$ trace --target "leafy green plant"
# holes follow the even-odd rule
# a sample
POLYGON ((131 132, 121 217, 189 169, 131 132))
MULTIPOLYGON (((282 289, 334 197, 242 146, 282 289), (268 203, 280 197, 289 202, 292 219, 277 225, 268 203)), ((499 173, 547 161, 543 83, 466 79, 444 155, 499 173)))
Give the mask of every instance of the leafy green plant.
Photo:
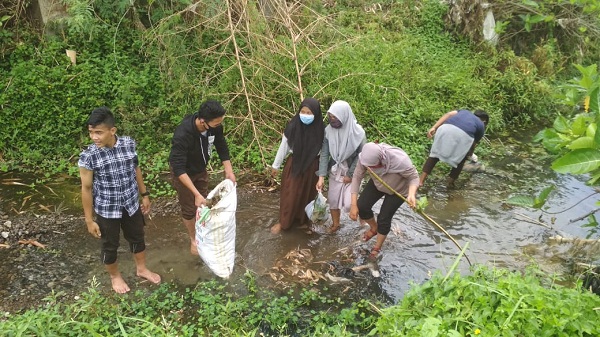
POLYGON ((547 200, 550 193, 555 189, 554 184, 545 188, 537 195, 518 195, 512 196, 506 200, 506 203, 519 206, 540 209, 543 207, 547 200))
MULTIPOLYGON (((594 64, 586 67, 579 65, 575 65, 581 76, 573 79, 564 87, 564 93, 561 98, 565 104, 574 108, 574 114, 571 119, 559 114, 554 121, 552 128, 547 128, 541 131, 534 137, 534 141, 540 142, 546 150, 557 157, 551 165, 552 169, 563 174, 590 174, 589 184, 597 185, 600 178, 600 134, 597 130, 600 119, 600 78, 597 72, 597 65, 594 64)), ((591 213, 588 224, 584 227, 596 228, 597 223, 591 213)))
POLYGON ((551 278, 545 277, 535 269, 531 268, 524 273, 512 272, 502 269, 490 269, 479 265, 470 276, 461 277, 458 273, 447 279, 438 273, 432 279, 421 285, 414 285, 399 305, 384 309, 373 333, 377 335, 394 336, 507 336, 529 335, 534 332, 535 336, 593 336, 600 333, 600 329, 595 322, 600 318, 600 314, 596 309, 600 303, 600 298, 590 292, 559 286, 551 278))

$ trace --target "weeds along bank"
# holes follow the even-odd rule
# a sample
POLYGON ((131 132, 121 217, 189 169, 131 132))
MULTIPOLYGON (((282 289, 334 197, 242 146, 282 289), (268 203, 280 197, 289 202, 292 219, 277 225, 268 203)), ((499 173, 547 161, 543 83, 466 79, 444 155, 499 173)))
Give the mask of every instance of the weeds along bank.
POLYGON ((183 116, 196 110, 203 99, 212 98, 222 101, 228 111, 225 127, 237 170, 260 170, 273 160, 284 124, 295 111, 302 97, 313 96, 320 100, 325 110, 336 98, 349 101, 369 140, 383 141, 403 147, 419 165, 426 152, 425 130, 444 112, 458 108, 481 108, 491 113, 491 134, 513 123, 524 124, 553 115, 556 110, 551 82, 559 72, 561 59, 560 50, 540 54, 547 66, 541 73, 537 64, 504 46, 494 49, 451 33, 446 24, 450 8, 437 2, 378 3, 350 2, 343 5, 320 1, 311 1, 279 7, 266 1, 200 1, 192 5, 176 2, 143 4, 137 1, 96 2, 92 5, 80 0, 64 0, 66 16, 46 26, 46 34, 42 34, 19 8, 0 7, 5 13, 1 34, 0 84, 4 89, 0 94, 0 170, 22 169, 42 171, 46 175, 76 171, 75 159, 88 142, 84 119, 92 108, 105 105, 116 111, 120 133, 135 137, 148 180, 157 194, 168 193, 170 188, 155 178, 168 170, 167 159, 172 132, 183 116), (64 52, 68 49, 78 53, 74 64, 64 52))
POLYGON ((479 267, 473 270, 473 274, 465 277, 450 272, 446 275, 437 274, 422 285, 415 285, 400 303, 394 305, 384 304, 368 299, 361 299, 354 302, 322 292, 316 287, 279 294, 258 288, 251 273, 246 274, 243 287, 237 287, 213 281, 198 284, 194 289, 178 289, 171 284, 164 284, 152 292, 139 290, 134 294, 122 296, 107 296, 99 292, 94 284, 80 296, 66 301, 58 294, 48 297, 43 305, 25 312, 5 315, 0 320, 0 328, 4 336, 79 336, 83 335, 114 336, 338 336, 594 336, 600 335, 599 317, 600 297, 592 293, 556 285, 556 279, 549 278, 533 268, 521 273, 479 267))

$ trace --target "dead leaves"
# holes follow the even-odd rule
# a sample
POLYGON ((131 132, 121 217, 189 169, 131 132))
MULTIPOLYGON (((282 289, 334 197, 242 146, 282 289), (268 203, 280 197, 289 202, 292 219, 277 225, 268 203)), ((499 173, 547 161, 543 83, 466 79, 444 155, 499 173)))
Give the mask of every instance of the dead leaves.
POLYGON ((283 259, 276 261, 275 265, 268 274, 276 282, 285 287, 291 286, 291 284, 296 282, 305 283, 315 283, 322 279, 326 280, 322 273, 312 269, 311 270, 313 258, 312 252, 308 249, 303 249, 297 248, 287 253, 283 259))

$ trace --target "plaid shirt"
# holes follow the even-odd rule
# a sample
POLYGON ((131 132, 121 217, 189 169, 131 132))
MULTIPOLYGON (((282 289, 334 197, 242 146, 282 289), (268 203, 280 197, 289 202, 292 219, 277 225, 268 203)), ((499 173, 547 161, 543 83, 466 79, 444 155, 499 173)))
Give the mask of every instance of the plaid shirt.
POLYGON ((93 171, 93 197, 94 211, 99 215, 105 218, 117 219, 122 217, 123 208, 127 211, 129 215, 133 215, 139 208, 139 202, 138 185, 136 179, 136 169, 138 165, 138 159, 135 147, 135 141, 129 137, 117 137, 117 140, 113 148, 105 147, 99 148, 94 143, 81 153, 78 166, 93 171))

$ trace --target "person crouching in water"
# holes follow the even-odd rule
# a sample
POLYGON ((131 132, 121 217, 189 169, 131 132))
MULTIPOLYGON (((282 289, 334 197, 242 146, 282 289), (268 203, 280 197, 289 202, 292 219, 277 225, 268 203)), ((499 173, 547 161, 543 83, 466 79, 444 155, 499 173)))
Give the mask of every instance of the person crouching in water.
POLYGON ((424 182, 439 160, 448 163, 452 168, 447 181, 448 186, 453 187, 456 180, 461 172, 467 158, 471 157, 477 145, 484 135, 486 127, 489 121, 489 116, 485 111, 477 110, 473 113, 467 110, 461 110, 457 111, 451 111, 443 115, 427 133, 428 138, 434 137, 434 141, 428 158, 423 166, 420 178, 420 186, 423 186, 424 182))
POLYGON ((411 208, 416 208, 416 195, 419 185, 419 176, 417 171, 409 157, 402 149, 383 143, 378 144, 371 142, 364 145, 360 154, 358 163, 354 172, 351 188, 351 205, 350 216, 351 220, 357 220, 357 216, 369 225, 369 230, 363 234, 363 241, 368 242, 372 237, 377 236, 376 242, 371 251, 370 257, 375 258, 379 253, 391 228, 391 224, 394 214, 405 201, 374 177, 370 179, 358 197, 359 188, 362 180, 368 168, 390 187, 406 198, 406 200, 411 208), (383 197, 384 199, 379 214, 376 220, 372 209, 374 204, 383 197))

